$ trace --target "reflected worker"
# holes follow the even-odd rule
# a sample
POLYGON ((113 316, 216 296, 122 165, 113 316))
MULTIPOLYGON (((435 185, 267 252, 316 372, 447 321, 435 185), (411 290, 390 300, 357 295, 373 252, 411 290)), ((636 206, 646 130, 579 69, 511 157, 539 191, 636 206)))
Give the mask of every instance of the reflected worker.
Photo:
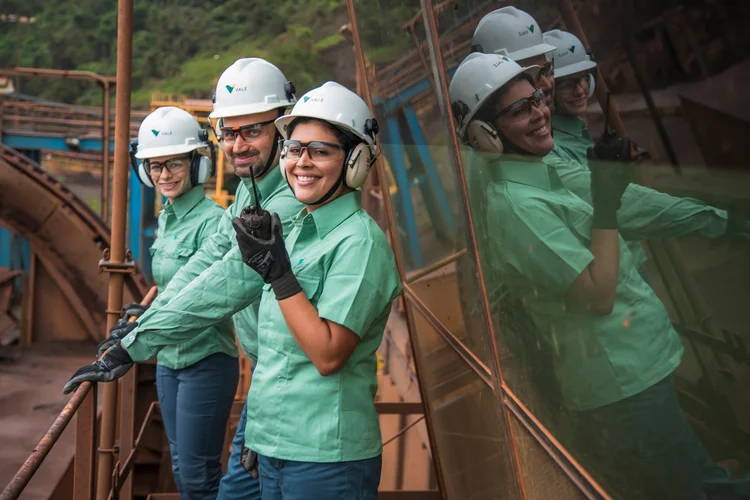
POLYGON ((608 136, 593 147, 597 160, 590 165, 591 205, 566 188, 556 168, 541 161, 553 149, 549 111, 543 91, 534 87, 539 66, 522 67, 505 56, 472 53, 461 63, 450 85, 450 96, 461 140, 495 159, 486 166, 492 180, 487 189, 487 221, 491 270, 515 296, 521 298, 536 327, 552 349, 554 368, 564 402, 574 417, 575 452, 609 488, 630 498, 703 500, 701 479, 706 452, 681 411, 671 375, 680 363, 684 350, 662 303, 638 273, 634 258, 618 229, 620 201, 629 185, 629 145, 626 138, 608 136))

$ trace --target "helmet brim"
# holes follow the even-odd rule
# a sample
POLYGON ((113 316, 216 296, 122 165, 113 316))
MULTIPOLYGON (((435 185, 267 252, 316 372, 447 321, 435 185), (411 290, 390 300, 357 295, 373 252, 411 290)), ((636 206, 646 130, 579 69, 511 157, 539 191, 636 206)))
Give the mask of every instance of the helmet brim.
POLYGON ((209 116, 210 119, 215 119, 261 113, 281 108, 286 108, 294 105, 294 103, 286 102, 278 102, 274 103, 252 104, 237 106, 232 106, 212 111, 209 116))
POLYGON ((184 154, 202 148, 208 147, 207 143, 201 142, 203 143, 165 146, 152 148, 147 148, 139 151, 134 155, 138 159, 145 159, 157 157, 184 154))
POLYGON ((593 61, 589 60, 585 60, 560 68, 554 68, 554 78, 556 79, 565 77, 577 73, 584 71, 590 70, 596 67, 598 65, 593 61))
POLYGON ((517 51, 506 54, 505 55, 516 62, 542 55, 545 55, 556 50, 556 47, 547 43, 543 43, 517 51))
POLYGON ((359 131, 353 127, 345 123, 333 120, 328 120, 315 116, 304 114, 299 114, 295 115, 285 115, 275 120, 274 124, 281 135, 285 140, 288 139, 287 128, 296 118, 309 118, 324 121, 344 130, 351 133, 371 146, 374 146, 373 139, 370 137, 364 135, 359 131))

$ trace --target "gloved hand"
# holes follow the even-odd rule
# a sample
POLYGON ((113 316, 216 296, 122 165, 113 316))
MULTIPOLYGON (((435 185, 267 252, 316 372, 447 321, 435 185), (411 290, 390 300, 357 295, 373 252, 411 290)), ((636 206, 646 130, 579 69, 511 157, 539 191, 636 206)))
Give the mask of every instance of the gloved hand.
POLYGON ((120 318, 128 319, 133 316, 137 318, 141 317, 146 311, 149 307, 138 303, 133 302, 123 306, 123 312, 120 318))
POLYGON ((118 343, 108 349, 102 358, 93 364, 79 368, 65 385, 63 389, 63 394, 68 394, 76 390, 81 383, 85 381, 98 382, 107 382, 118 379, 124 375, 133 366, 133 361, 125 349, 118 343))
POLYGON ((277 213, 272 213, 270 219, 270 232, 266 233, 271 235, 270 239, 262 239, 254 235, 251 230, 257 234, 262 234, 263 229, 255 228, 247 228, 241 219, 236 217, 232 220, 243 262, 257 272, 265 282, 271 284, 277 300, 282 300, 303 291, 292 271, 288 254, 285 248, 280 219, 277 213))
POLYGON ((587 155, 589 159, 616 162, 630 162, 632 159, 632 153, 635 147, 631 140, 627 138, 610 131, 605 131, 595 142, 594 147, 588 148, 587 155))
POLYGON ((241 452, 241 463, 243 467, 248 473, 248 474, 256 480, 259 476, 258 466, 257 459, 257 453, 245 447, 244 443, 241 452))
POLYGON ((631 168, 629 164, 621 161, 602 161, 596 154, 595 147, 588 150, 589 160, 589 166, 591 173, 591 185, 592 205, 594 212, 592 224, 593 229, 618 229, 617 212, 621 205, 621 199, 631 179, 631 168))
POLYGON ((98 344, 96 358, 99 359, 105 351, 114 345, 119 343, 123 339, 132 331, 137 327, 137 322, 129 322, 127 318, 121 318, 110 330, 110 336, 102 342, 98 344))

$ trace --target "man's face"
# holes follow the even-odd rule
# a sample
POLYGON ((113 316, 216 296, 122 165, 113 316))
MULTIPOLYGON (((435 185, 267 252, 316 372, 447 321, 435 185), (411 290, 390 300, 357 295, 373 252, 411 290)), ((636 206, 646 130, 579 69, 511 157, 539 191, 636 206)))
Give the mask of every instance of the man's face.
MULTIPOLYGON (((232 165, 236 175, 242 178, 249 178, 251 170, 256 176, 261 173, 266 165, 276 139, 276 132, 273 122, 279 115, 279 111, 275 109, 266 112, 223 118, 219 133, 223 136, 222 143, 223 152, 232 165)), ((278 150, 272 163, 274 166, 278 161, 278 150)))
POLYGON ((524 67, 528 66, 537 65, 541 67, 542 69, 537 76, 536 81, 536 87, 540 89, 544 92, 547 106, 552 111, 554 111, 554 103, 555 85, 552 62, 547 60, 546 55, 539 55, 516 62, 524 67))

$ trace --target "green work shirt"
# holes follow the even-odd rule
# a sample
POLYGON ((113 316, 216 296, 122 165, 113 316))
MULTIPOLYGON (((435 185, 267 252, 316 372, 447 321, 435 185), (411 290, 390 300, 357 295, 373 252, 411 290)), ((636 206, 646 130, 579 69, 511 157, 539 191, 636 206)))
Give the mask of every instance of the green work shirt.
POLYGON ((260 305, 259 342, 259 361, 255 368, 247 406, 247 425, 245 437, 247 447, 263 455, 280 459, 311 462, 340 462, 372 458, 382 453, 382 440, 374 400, 377 388, 376 367, 376 351, 380 345, 392 302, 402 290, 393 254, 384 233, 361 207, 361 193, 353 192, 340 197, 309 214, 304 209, 293 220, 295 226, 285 241, 294 272, 306 295, 321 317, 346 327, 359 336, 360 341, 349 359, 340 370, 330 376, 321 376, 311 361, 298 345, 289 330, 270 285, 265 285, 260 305))
POLYGON ((662 303, 638 272, 631 253, 623 238, 619 238, 620 265, 613 312, 607 316, 591 316, 586 311, 566 305, 565 295, 572 284, 594 259, 590 250, 592 207, 564 187, 555 169, 540 162, 504 160, 492 165, 492 182, 488 188, 488 226, 494 228, 490 233, 493 271, 506 282, 510 292, 522 301, 543 338, 552 346, 555 372, 566 404, 573 410, 592 409, 618 401, 643 391, 672 373, 679 364, 683 353, 681 342, 662 303))
MULTIPOLYGON (((238 338, 243 349, 251 360, 257 361, 257 313, 258 301, 263 283, 257 274, 242 262, 234 230, 231 224, 232 218, 239 215, 243 207, 254 203, 254 196, 250 179, 243 179, 236 193, 235 203, 224 212, 217 231, 173 278, 165 290, 160 290, 157 300, 139 320, 139 326, 122 341, 132 358, 138 362, 150 359, 167 346, 179 344, 195 337, 207 328, 233 316, 238 338)), ((290 220, 303 206, 294 196, 277 167, 258 182, 260 204, 266 211, 279 213, 285 235, 291 229, 290 220)), ((199 348, 194 353, 184 352, 185 357, 192 358, 201 355, 199 348)))
MULTIPOLYGON (((152 258, 152 271, 154 279, 159 290, 164 290, 175 275, 188 261, 211 235, 215 233, 224 210, 217 203, 206 197, 203 185, 198 185, 172 202, 167 202, 159 216, 157 236, 150 250, 152 258)), ((174 369, 182 369, 210 355, 221 352, 236 357, 237 353, 231 320, 226 320, 204 330, 191 340, 162 349, 157 356, 158 364, 174 369), (195 357, 196 352, 201 354, 195 357)))
MULTIPOLYGON (((637 266, 642 265, 647 259, 639 240, 695 236, 710 238, 717 238, 725 234, 727 226, 727 213, 695 199, 675 197, 637 184, 631 184, 626 190, 622 198, 621 208, 618 212, 618 222, 621 234, 626 240, 637 266)), ((583 119, 553 114, 552 119, 555 147, 544 159, 547 164, 553 166, 566 188, 589 204, 592 202, 590 188, 590 175, 586 150, 594 144, 583 119)))

